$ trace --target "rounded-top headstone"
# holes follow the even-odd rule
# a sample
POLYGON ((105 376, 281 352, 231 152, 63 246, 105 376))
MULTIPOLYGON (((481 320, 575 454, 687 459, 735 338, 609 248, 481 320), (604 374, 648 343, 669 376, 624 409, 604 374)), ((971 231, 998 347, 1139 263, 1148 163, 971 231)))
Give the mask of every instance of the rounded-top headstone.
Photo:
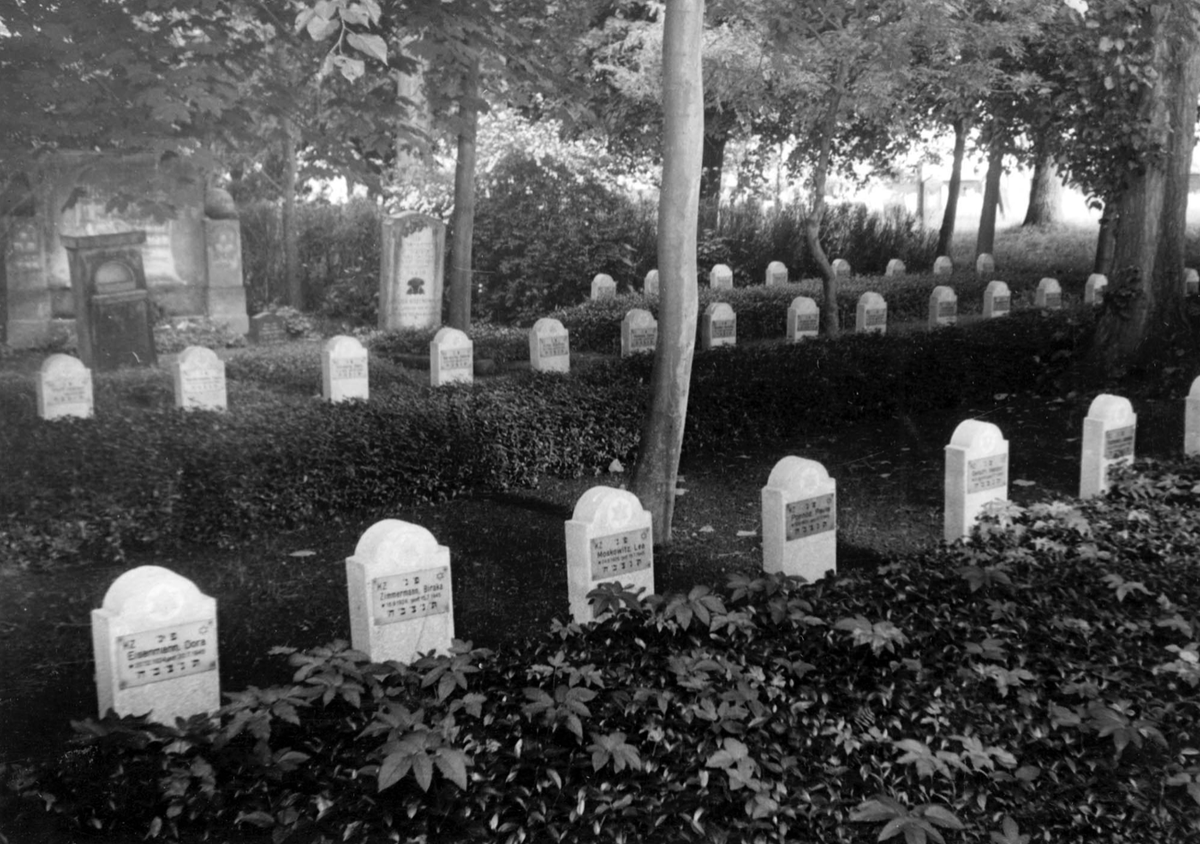
POLYGON ((656 321, 651 312, 647 310, 638 308, 634 308, 629 310, 624 318, 625 322, 632 327, 644 327, 654 325, 656 321))
POLYGON ((960 423, 953 432, 950 444, 974 452, 991 452, 1002 446, 1005 442, 1001 430, 997 425, 979 420, 969 419, 960 423))
POLYGON ((556 319, 548 317, 544 317, 537 320, 532 327, 532 331, 536 334, 541 335, 562 334, 566 333, 566 329, 560 321, 556 319))
POLYGON ((324 345, 323 350, 332 356, 339 357, 358 355, 364 354, 366 350, 356 338, 345 335, 338 335, 328 340, 324 345))
POLYGON ((128 620, 139 621, 165 626, 188 610, 194 610, 204 597, 193 582, 166 568, 151 565, 138 567, 124 573, 111 584, 105 595, 102 606, 104 610, 128 620))
POLYGON ((659 271, 656 269, 650 269, 647 273, 644 280, 643 293, 645 296, 658 295, 659 291, 659 271))
POLYGON ((1044 277, 1039 282, 1035 294, 1035 304, 1039 307, 1051 309, 1061 308, 1062 302, 1061 286, 1056 278, 1044 277))
POLYGON ((78 375, 85 372, 86 368, 80 360, 70 355, 61 353, 56 353, 47 357, 40 366, 40 372, 43 377, 47 378, 78 375))
POLYGON ((355 549, 355 556, 374 562, 392 562, 399 563, 411 556, 420 556, 436 553, 439 543, 430 531, 421 526, 394 519, 386 519, 372 525, 360 538, 355 549))
POLYGON ((733 274, 731 269, 728 265, 722 264, 717 264, 712 267, 709 278, 710 287, 715 288, 732 288, 733 284, 733 274))
POLYGON ((213 220, 238 219, 239 215, 235 201, 229 191, 219 187, 209 187, 205 193, 204 212, 206 217, 213 220))
POLYGON ((591 284, 590 293, 592 299, 605 298, 609 298, 615 296, 616 292, 616 284, 610 275, 603 273, 598 273, 593 279, 591 284))
POLYGON ((993 256, 989 253, 982 253, 977 256, 976 263, 976 273, 984 276, 989 275, 995 272, 995 262, 993 256))
POLYGON ((1133 424, 1135 416, 1131 402, 1127 398, 1110 394, 1100 394, 1094 398, 1086 416, 1097 419, 1102 419, 1110 423, 1123 424, 1133 424))
POLYGON ((784 489, 797 493, 808 492, 818 489, 830 480, 828 472, 820 462, 794 456, 785 456, 773 468, 768 478, 767 486, 784 489))
POLYGON ((906 266, 904 262, 897 258, 892 258, 888 263, 885 272, 885 276, 898 276, 905 275, 906 271, 906 266))
POLYGON ((878 293, 871 291, 866 291, 860 297, 859 304, 867 309, 875 309, 885 307, 886 303, 883 297, 878 293))
POLYGON ((953 264, 951 260, 948 256, 943 255, 936 258, 933 267, 933 275, 951 274, 953 268, 953 264))
POLYGON ((597 486, 591 488, 579 498, 573 512, 573 520, 590 524, 597 533, 610 533, 627 528, 645 513, 637 496, 628 491, 604 486, 597 486))
POLYGON ((182 368, 210 369, 220 366, 221 362, 219 356, 210 348, 199 346, 189 346, 178 355, 177 362, 182 368))
POLYGON ((852 273, 852 268, 848 261, 842 258, 837 258, 832 263, 832 267, 833 271, 836 276, 850 276, 852 273))
POLYGON ((435 333, 432 342, 441 347, 452 347, 469 345, 471 342, 468 335, 461 330, 450 327, 443 327, 435 333))
POLYGON ((779 261, 773 261, 768 264, 765 274, 765 285, 770 286, 781 284, 786 284, 788 281, 788 271, 786 265, 779 261))
POLYGON ((728 320, 734 318, 734 313, 731 306, 723 302, 713 302, 706 306, 705 313, 714 320, 728 320))
POLYGON ((1190 388, 1188 398, 1195 399, 1200 399, 1200 377, 1196 377, 1193 381, 1190 388))

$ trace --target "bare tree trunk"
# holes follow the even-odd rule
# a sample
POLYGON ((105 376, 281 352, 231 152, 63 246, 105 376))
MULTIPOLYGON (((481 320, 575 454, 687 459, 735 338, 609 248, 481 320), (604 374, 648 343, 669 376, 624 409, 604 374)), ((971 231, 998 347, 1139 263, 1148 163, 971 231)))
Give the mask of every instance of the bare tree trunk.
POLYGON ((948 187, 948 193, 937 245, 937 255, 948 255, 953 240, 959 195, 961 190, 962 170, 968 126, 965 118, 957 118, 953 125, 955 136, 951 175, 948 187))
POLYGON ((651 380, 652 396, 643 423, 638 455, 633 474, 632 490, 651 514, 655 544, 670 543, 679 463, 684 432, 697 321, 698 303, 696 262, 697 228, 703 128, 703 92, 701 54, 704 0, 666 0, 663 51, 663 171, 658 220, 658 265, 661 288, 658 341, 651 380))
POLYGON ((1031 182, 1029 203, 1022 227, 1051 227, 1060 224, 1062 216, 1062 202, 1063 184, 1058 175, 1057 164, 1053 155, 1046 152, 1040 152, 1037 157, 1031 182))
POLYGON ((825 206, 825 194, 833 137, 837 127, 838 112, 849 71, 849 65, 844 62, 839 65, 837 78, 830 94, 820 127, 818 156, 813 175, 812 195, 804 226, 807 247, 812 258, 817 264, 822 276, 822 291, 823 295, 821 321, 825 336, 836 337, 840 332, 840 322, 838 310, 838 278, 820 242, 820 232, 825 206))
POLYGON ((993 127, 993 136, 989 145, 988 169, 986 174, 979 228, 977 236, 976 255, 994 252, 997 210, 1000 196, 1000 184, 1003 171, 1004 143, 997 127, 993 127))
POLYGON ((455 176, 455 198, 452 219, 452 229, 449 325, 464 332, 470 329, 472 290, 472 245, 476 195, 475 186, 476 137, 478 122, 478 93, 479 67, 477 58, 466 76, 463 94, 459 104, 459 114, 462 124, 459 132, 455 176))
POLYGON ((283 244, 284 289, 287 293, 287 304, 298 310, 303 310, 305 306, 305 293, 303 279, 300 274, 297 235, 295 224, 296 191, 298 180, 298 167, 295 130, 290 120, 285 119, 283 127, 283 150, 285 162, 285 173, 281 212, 281 237, 283 244))
POLYGON ((1119 203, 1110 197, 1105 200, 1099 227, 1093 268, 1092 272, 1107 275, 1111 273, 1116 242, 1115 240, 1119 203))

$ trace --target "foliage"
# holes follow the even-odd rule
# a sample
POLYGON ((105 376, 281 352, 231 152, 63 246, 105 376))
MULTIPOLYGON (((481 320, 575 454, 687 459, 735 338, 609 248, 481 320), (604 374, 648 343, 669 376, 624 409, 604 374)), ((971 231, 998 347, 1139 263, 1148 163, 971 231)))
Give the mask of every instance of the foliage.
POLYGON ((154 340, 156 351, 161 354, 180 352, 190 346, 203 346, 211 348, 234 348, 246 345, 246 336, 231 331, 226 324, 214 321, 207 317, 189 317, 180 319, 168 319, 161 321, 154 326, 154 340))

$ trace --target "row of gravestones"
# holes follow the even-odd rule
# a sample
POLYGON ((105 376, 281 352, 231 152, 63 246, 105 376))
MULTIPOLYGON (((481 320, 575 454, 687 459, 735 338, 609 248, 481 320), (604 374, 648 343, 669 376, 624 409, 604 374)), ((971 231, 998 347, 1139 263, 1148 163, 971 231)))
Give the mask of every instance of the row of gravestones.
MULTIPOLYGON (((119 715, 148 713, 160 723, 217 709, 220 705, 216 603, 188 580, 164 568, 146 565, 124 573, 113 583, 92 618, 98 706, 102 715, 112 708, 119 715)), ((366 530, 345 565, 352 645, 375 661, 411 662, 421 653, 448 650, 455 634, 450 553, 425 527, 386 519, 366 530)), ((596 617, 587 595, 602 583, 617 582, 654 594, 653 528, 650 515, 631 492, 597 485, 581 496, 564 528, 569 604, 573 619, 582 624, 596 617)), ((811 583, 836 570, 837 483, 819 462, 788 455, 775 464, 761 493, 763 567, 765 572, 799 576, 811 583)), ((951 543, 967 536, 987 504, 1008 499, 1009 445, 996 425, 971 418, 958 425, 945 449, 944 539, 951 543)), ((1103 393, 1094 399, 1084 420, 1079 495, 1084 499, 1106 492, 1112 469, 1133 461, 1137 418, 1128 399, 1103 393)), ((1185 453, 1200 454, 1200 381, 1197 377, 1187 400, 1185 453)))

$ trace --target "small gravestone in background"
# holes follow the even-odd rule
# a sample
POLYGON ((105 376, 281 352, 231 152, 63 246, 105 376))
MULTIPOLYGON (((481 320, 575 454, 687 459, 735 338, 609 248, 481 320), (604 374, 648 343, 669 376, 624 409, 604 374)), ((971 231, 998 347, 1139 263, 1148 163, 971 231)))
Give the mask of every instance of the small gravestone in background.
POLYGON ((819 462, 788 455, 780 460, 774 467, 762 492, 763 567, 766 572, 802 577, 809 582, 813 582, 836 570, 836 483, 819 462))
POLYGON ((67 417, 90 418, 94 413, 92 372, 77 359, 67 354, 52 354, 43 362, 39 371, 36 386, 38 416, 43 419, 50 420, 67 417))
POLYGON ((736 345, 736 314, 728 304, 715 302, 707 306, 701 322, 701 345, 703 349, 710 349, 719 346, 727 345, 731 346, 736 345))
POLYGON ((657 322, 649 311, 642 309, 631 309, 622 320, 621 329, 621 356, 625 357, 636 353, 649 352, 654 352, 657 340, 657 322))
POLYGON ((1184 274, 1185 295, 1195 295, 1200 294, 1200 272, 1193 268, 1186 268, 1184 274))
POLYGON ((531 328, 529 334, 530 366, 534 371, 557 372, 568 372, 570 368, 569 345, 569 333, 559 320, 551 318, 540 318, 531 328))
POLYGON ((472 383, 474 375, 473 343, 468 336, 460 330, 448 327, 444 327, 437 332, 430 343, 430 385, 436 387, 451 383, 472 383))
POLYGON ((227 395, 225 365, 212 349, 196 346, 189 346, 180 353, 172 366, 176 407, 183 409, 225 410, 227 406, 227 395))
POLYGON ((652 269, 645 275, 643 290, 643 295, 648 296, 657 296, 659 293, 659 273, 657 269, 652 269))
POLYGON ((251 343, 255 345, 270 345, 282 343, 288 340, 286 321, 276 313, 263 311, 250 318, 249 338, 251 343))
POLYGON ((352 646, 368 655, 373 662, 396 661, 409 664, 426 652, 448 653, 454 638, 453 596, 449 549, 439 544, 428 529, 392 518, 375 523, 361 537, 352 556, 345 561, 352 646))
POLYGON ((985 505, 995 500, 1007 500, 1008 489, 1009 446, 997 425, 977 420, 966 420, 957 426, 945 451, 944 510, 944 537, 947 542, 953 542, 969 535, 985 505))
POLYGON ((1035 305, 1039 308, 1051 310, 1057 310, 1062 308, 1062 298, 1061 287, 1056 279, 1047 277, 1040 280, 1035 295, 1035 305))
POLYGON ((1103 300, 1104 291, 1108 283, 1106 275, 1093 273, 1088 278, 1085 285, 1084 296, 1084 300, 1085 304, 1098 306, 1102 304, 1103 300))
POLYGON ((123 573, 108 589, 101 608, 91 612, 98 708, 101 716, 111 709, 121 716, 148 714, 155 723, 174 724, 175 719, 216 711, 220 705, 216 600, 202 594, 188 579, 158 566, 142 566, 123 573))
POLYGON ((850 277, 852 274, 852 268, 848 261, 841 258, 833 259, 832 268, 835 276, 840 277, 850 277))
POLYGON ((856 308, 856 333, 886 333, 887 323, 887 303, 879 293, 868 291, 861 295, 856 308))
POLYGON ((610 299, 616 297, 616 286, 615 282, 610 275, 602 273, 595 275, 591 283, 590 296, 591 300, 610 299))
POLYGON ((441 326, 444 279, 445 239, 446 225, 438 219, 417 212, 386 217, 382 222, 378 327, 383 330, 406 328, 428 329, 441 326))
POLYGON ((777 261, 773 261, 768 264, 765 274, 765 286, 772 286, 786 284, 788 283, 788 272, 787 267, 781 262, 777 261))
POLYGON ((206 257, 207 301, 207 315, 215 321, 226 324, 233 333, 244 335, 249 332, 243 271, 241 231, 236 206, 228 193, 220 189, 210 189, 206 201, 204 227, 206 257))
POLYGON ((645 590, 643 596, 654 594, 653 537, 650 513, 643 509, 637 497, 629 491, 600 486, 589 489, 580 497, 574 509, 572 519, 565 523, 565 532, 570 610, 574 621, 581 623, 592 621, 595 616, 586 596, 600 583, 610 581, 645 590))
POLYGON ((977 256, 975 267, 976 274, 980 276, 989 276, 995 273, 995 262, 993 256, 989 253, 982 253, 977 256))
POLYGON ((939 285, 934 288, 929 299, 928 316, 929 327, 936 327, 953 325, 957 324, 957 297, 955 291, 949 286, 939 285))
POLYGON ((1137 418, 1128 399, 1110 394, 1102 394, 1093 399, 1084 422, 1079 498, 1088 498, 1104 493, 1110 486, 1109 474, 1113 467, 1133 463, 1137 418))
POLYGON ((951 259, 946 255, 936 257, 932 270, 934 275, 944 275, 951 274, 953 270, 953 265, 951 259))
POLYGON ((733 274, 731 268, 724 264, 715 264, 710 271, 710 288, 715 289, 733 289, 733 274))
POLYGON ((988 319, 1005 316, 1011 312, 1011 294, 1006 282, 995 280, 989 282, 985 290, 983 305, 983 318, 988 319))
POLYGON ((892 258, 887 264, 885 272, 885 276, 891 277, 898 276, 902 276, 906 274, 906 266, 904 262, 897 258, 892 258))
POLYGON ((369 396, 368 361, 368 352, 357 339, 344 335, 340 335, 332 338, 325 343, 321 356, 323 397, 327 401, 335 403, 353 399, 367 400, 369 396))
POLYGON ((819 329, 819 310, 815 301, 808 297, 801 296, 794 299, 788 309, 787 324, 787 337, 790 342, 795 343, 809 337, 817 337, 819 329))
POLYGON ((1184 452, 1189 457, 1200 453, 1200 377, 1196 377, 1192 383, 1187 397, 1185 401, 1185 419, 1184 452))

